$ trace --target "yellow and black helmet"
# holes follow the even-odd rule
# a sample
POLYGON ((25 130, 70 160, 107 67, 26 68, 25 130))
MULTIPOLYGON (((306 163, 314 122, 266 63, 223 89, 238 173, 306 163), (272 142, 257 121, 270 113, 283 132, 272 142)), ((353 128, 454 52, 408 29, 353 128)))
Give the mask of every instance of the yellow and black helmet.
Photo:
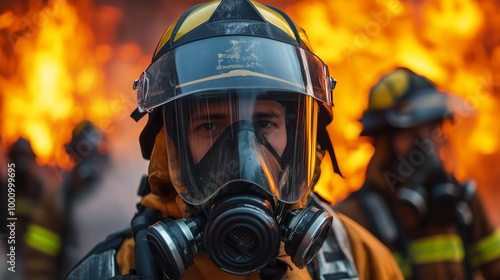
POLYGON ((283 12, 276 8, 248 0, 220 0, 197 5, 187 10, 166 30, 156 48, 151 64, 134 83, 134 89, 138 90, 138 108, 131 116, 137 120, 147 112, 149 119, 140 137, 141 150, 144 158, 150 158, 155 139, 163 124, 161 109, 164 104, 192 94, 210 91, 257 89, 262 90, 298 93, 309 96, 318 101, 320 113, 318 127, 325 127, 332 121, 332 91, 335 86, 335 80, 330 77, 328 67, 316 56, 312 53, 310 45, 304 30, 299 27, 283 12))
POLYGON ((372 136, 392 130, 414 127, 425 123, 439 121, 453 117, 453 112, 449 104, 452 98, 449 94, 439 91, 431 81, 425 77, 417 74, 408 68, 400 67, 381 77, 379 81, 371 88, 369 96, 369 104, 360 121, 363 125, 362 136, 372 136))
POLYGON ((223 36, 237 35, 261 37, 284 42, 290 44, 299 46, 307 50, 311 51, 307 37, 302 29, 294 24, 292 20, 284 13, 280 10, 273 7, 252 1, 245 0, 219 1, 204 3, 192 7, 182 14, 181 17, 172 24, 163 35, 155 50, 152 63, 164 54, 177 47, 186 43, 207 38, 223 36))

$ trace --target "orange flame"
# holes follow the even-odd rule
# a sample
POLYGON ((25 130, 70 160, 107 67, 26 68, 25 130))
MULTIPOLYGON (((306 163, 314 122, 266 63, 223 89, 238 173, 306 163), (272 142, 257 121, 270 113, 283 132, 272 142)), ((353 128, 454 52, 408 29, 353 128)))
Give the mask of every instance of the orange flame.
POLYGON ((317 191, 334 203, 362 185, 367 164, 373 152, 373 148, 368 140, 358 136, 362 128, 358 121, 367 106, 369 89, 381 76, 398 66, 408 67, 434 81, 440 89, 459 95, 468 101, 477 110, 475 115, 469 110, 462 110, 463 116, 449 130, 456 162, 456 175, 461 179, 472 176, 478 181, 480 188, 493 190, 495 182, 491 175, 498 173, 482 163, 487 159, 492 163, 500 164, 500 148, 499 137, 500 133, 498 105, 499 101, 498 87, 500 80, 500 51, 499 20, 496 16, 500 10, 498 3, 494 1, 401 1, 392 0, 388 1, 339 2, 333 1, 302 1, 284 10, 306 30, 315 52, 329 65, 331 74, 339 83, 334 91, 335 119, 329 129, 335 145, 338 160, 345 179, 331 173, 331 166, 324 161, 323 172, 317 191), (478 171, 489 168, 490 172, 478 171))
MULTIPOLYGON (((495 184, 500 178, 494 168, 500 164, 500 128, 497 124, 499 118, 500 60, 500 5, 495 0, 473 1, 430 0, 416 1, 339 1, 302 0, 275 6, 282 9, 306 30, 315 52, 329 65, 331 74, 339 83, 334 92, 335 118, 329 129, 336 149, 336 155, 345 179, 333 173, 328 160, 323 161, 321 178, 317 190, 333 203, 360 187, 364 180, 366 166, 374 150, 368 139, 358 137, 362 128, 358 120, 368 104, 368 91, 381 75, 398 66, 406 66, 430 78, 443 90, 456 94, 466 99, 476 111, 462 110, 463 116, 454 125, 447 128, 452 136, 451 146, 455 154, 457 178, 471 177, 477 180, 481 191, 495 193, 495 184)), ((116 44, 115 27, 123 15, 119 9, 109 6, 97 6, 90 0, 69 1, 52 0, 42 7, 39 1, 31 0, 26 14, 15 8, 0 15, 0 33, 8 35, 0 37, 2 48, 0 53, 1 133, 3 142, 12 143, 19 135, 29 138, 41 162, 50 164, 67 162, 63 144, 69 141, 71 128, 84 117, 107 129, 118 118, 127 118, 134 103, 129 84, 147 65, 154 46, 144 54, 136 43, 116 44), (96 30, 94 21, 101 21, 100 30, 96 30)), ((181 2, 173 4, 166 2, 162 4, 165 9, 155 8, 165 24, 150 35, 155 43, 164 29, 190 4, 181 2), (173 17, 165 22, 165 11, 173 17)), ((494 196, 486 196, 490 200, 494 203, 494 196)), ((143 26, 149 29, 159 26, 143 26)))
MULTIPOLYGON (((97 44, 88 17, 97 10, 91 1, 86 0, 72 3, 61 0, 54 0, 43 6, 40 1, 30 1, 28 10, 25 14, 15 15, 11 10, 0 15, 0 30, 7 34, 2 43, 9 48, 10 55, 0 56, 0 67, 2 74, 0 78, 0 90, 2 94, 1 133, 3 142, 11 143, 21 136, 30 140, 40 163, 45 164, 57 163, 64 166, 71 165, 62 146, 70 141, 72 128, 84 118, 96 123, 104 131, 115 116, 116 107, 110 100, 117 99, 117 94, 107 91, 104 65, 113 55, 113 48, 107 44, 97 44)), ((119 20, 119 13, 114 16, 111 21, 119 20)), ((108 21, 110 20, 108 7, 108 21)))

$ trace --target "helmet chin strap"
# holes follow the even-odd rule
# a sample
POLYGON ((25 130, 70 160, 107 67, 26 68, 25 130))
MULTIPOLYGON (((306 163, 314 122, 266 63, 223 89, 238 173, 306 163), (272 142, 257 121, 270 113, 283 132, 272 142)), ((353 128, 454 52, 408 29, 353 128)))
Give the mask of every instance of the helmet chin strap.
POLYGON ((260 277, 262 280, 281 279, 283 278, 287 271, 289 267, 287 263, 283 261, 278 258, 276 258, 276 259, 267 264, 265 267, 260 270, 260 277))
POLYGON ((147 111, 141 112, 140 112, 137 107, 131 114, 130 117, 137 122, 140 120, 146 115, 147 111))

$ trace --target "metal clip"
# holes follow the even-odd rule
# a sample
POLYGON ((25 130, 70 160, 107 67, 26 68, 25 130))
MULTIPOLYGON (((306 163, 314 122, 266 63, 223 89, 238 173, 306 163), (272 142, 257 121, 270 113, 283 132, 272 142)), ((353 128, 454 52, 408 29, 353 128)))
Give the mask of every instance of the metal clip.
POLYGON ((329 77, 329 82, 330 90, 333 91, 335 89, 337 81, 331 77, 329 77))

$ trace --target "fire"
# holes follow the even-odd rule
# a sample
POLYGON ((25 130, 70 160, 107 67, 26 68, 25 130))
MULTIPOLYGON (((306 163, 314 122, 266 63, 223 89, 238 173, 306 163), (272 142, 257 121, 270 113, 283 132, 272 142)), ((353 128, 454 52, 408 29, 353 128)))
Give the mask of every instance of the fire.
POLYGON ((498 172, 491 169, 500 162, 500 145, 498 136, 500 132, 498 107, 499 103, 500 61, 500 24, 497 15, 500 9, 497 1, 398 1, 386 1, 341 2, 331 1, 302 1, 285 9, 307 32, 315 52, 329 65, 331 74, 339 83, 334 92, 335 118, 329 129, 334 142, 339 163, 345 179, 331 173, 329 164, 321 167, 323 171, 318 191, 334 203, 362 185, 367 164, 373 153, 373 148, 368 139, 360 138, 361 125, 357 121, 367 107, 369 89, 381 76, 398 66, 405 66, 425 75, 435 82, 439 88, 462 97, 470 104, 472 108, 461 108, 461 115, 454 124, 447 128, 455 158, 455 173, 461 180, 472 176, 484 191, 493 191, 496 180, 491 177, 498 172))
MULTIPOLYGON (((338 201, 363 184, 367 164, 374 150, 368 139, 358 137, 362 128, 358 120, 367 106, 369 89, 381 75, 399 66, 405 66, 425 75, 435 82, 440 89, 453 93, 467 100, 472 108, 460 108, 462 117, 447 128, 455 158, 455 173, 460 179, 475 178, 482 193, 493 193, 499 175, 492 168, 500 164, 500 128, 497 124, 499 119, 500 58, 500 5, 495 0, 383 1, 298 1, 260 0, 286 11, 292 19, 306 30, 315 52, 329 65, 331 74, 339 82, 334 92, 335 118, 329 130, 344 179, 333 173, 328 160, 324 161, 318 191, 332 202, 338 201)), ((90 119, 106 130, 118 119, 127 119, 134 104, 130 84, 147 66, 155 45, 165 28, 193 3, 164 3, 160 6, 117 3, 122 9, 95 3, 90 0, 71 1, 53 0, 42 6, 41 1, 31 0, 27 12, 23 13, 13 4, 13 9, 0 14, 0 26, 2 49, 0 53, 1 131, 2 141, 10 144, 22 135, 31 141, 41 163, 62 164, 68 162, 62 145, 69 141, 71 128, 81 119, 90 119), (130 32, 137 42, 117 42, 117 24, 126 24, 123 15, 128 9, 135 10, 129 15, 137 15, 130 32), (161 19, 162 24, 141 25, 142 14, 161 19)), ((494 201, 494 195, 485 198, 494 201)))
POLYGON ((0 89, 2 93, 1 128, 2 142, 13 143, 20 135, 30 140, 41 164, 58 164, 67 167, 70 163, 62 145, 70 141, 72 128, 83 119, 91 120, 104 130, 115 115, 110 100, 116 99, 116 95, 107 91, 106 76, 104 65, 114 55, 110 45, 96 43, 89 16, 97 10, 91 1, 66 2, 65 0, 53 0, 44 5, 39 1, 30 1, 28 11, 22 15, 8 11, 0 15, 0 30, 8 36, 1 38, 8 54, 0 56, 0 89))

